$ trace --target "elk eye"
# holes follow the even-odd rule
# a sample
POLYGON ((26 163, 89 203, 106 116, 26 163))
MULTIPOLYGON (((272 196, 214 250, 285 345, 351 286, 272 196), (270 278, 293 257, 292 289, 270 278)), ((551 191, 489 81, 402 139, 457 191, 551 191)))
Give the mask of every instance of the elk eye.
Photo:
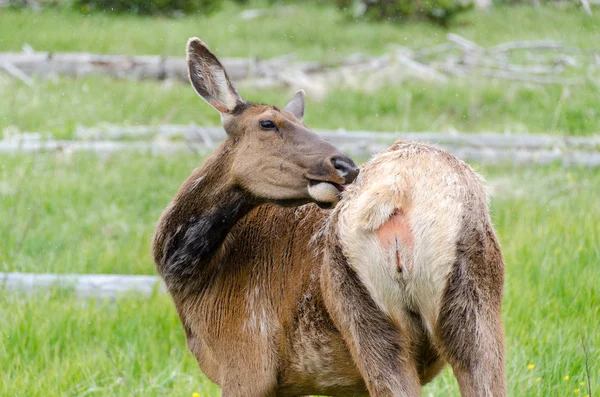
POLYGON ((277 129, 273 121, 268 120, 264 120, 259 122, 262 129, 269 130, 277 129))

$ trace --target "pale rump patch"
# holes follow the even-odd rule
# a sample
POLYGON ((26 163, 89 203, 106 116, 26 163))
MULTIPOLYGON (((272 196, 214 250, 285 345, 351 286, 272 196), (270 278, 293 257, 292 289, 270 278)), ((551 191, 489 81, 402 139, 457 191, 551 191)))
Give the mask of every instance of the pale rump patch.
POLYGON ((358 181, 346 189, 342 199, 334 211, 339 213, 338 223, 340 240, 349 263, 378 306, 400 325, 405 323, 404 315, 409 310, 418 314, 430 337, 434 337, 434 332, 449 273, 456 260, 456 246, 459 235, 459 230, 464 218, 463 207, 466 192, 474 186, 481 186, 475 174, 458 161, 453 162, 437 149, 422 144, 409 142, 397 144, 389 150, 374 157, 363 167, 358 181))
POLYGON ((396 266, 397 272, 410 271, 408 263, 405 259, 408 253, 412 253, 414 244, 412 230, 411 232, 410 220, 407 214, 400 209, 396 209, 389 219, 379 227, 376 231, 377 238, 383 249, 390 254, 396 266))

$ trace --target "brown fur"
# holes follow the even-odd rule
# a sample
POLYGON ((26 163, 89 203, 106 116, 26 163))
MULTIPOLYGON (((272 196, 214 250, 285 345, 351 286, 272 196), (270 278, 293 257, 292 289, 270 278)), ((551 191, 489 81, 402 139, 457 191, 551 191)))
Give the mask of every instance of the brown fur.
MULTIPOLYGON (((223 396, 294 396, 312 394, 331 395, 418 396, 422 385, 434 378, 448 361, 455 371, 463 396, 505 396, 502 329, 500 317, 504 262, 487 213, 486 197, 480 179, 467 165, 442 151, 417 143, 399 143, 370 161, 355 184, 349 186, 333 212, 321 210, 312 204, 287 209, 274 204, 296 205, 314 200, 306 188, 306 174, 324 181, 346 182, 331 165, 331 155, 348 160, 301 125, 299 101, 286 110, 260 105, 248 105, 238 97, 226 102, 227 93, 196 86, 198 92, 223 113, 228 139, 185 182, 160 219, 152 246, 157 269, 165 280, 185 330, 188 346, 206 375, 223 388, 223 396), (256 120, 268 113, 289 140, 256 129, 256 120)), ((216 90, 232 90, 228 80, 216 90)), ((220 81, 218 76, 207 78, 213 87, 220 81)), ((193 65, 197 73, 211 73, 193 65)), ((214 66, 214 59, 202 62, 214 66)))

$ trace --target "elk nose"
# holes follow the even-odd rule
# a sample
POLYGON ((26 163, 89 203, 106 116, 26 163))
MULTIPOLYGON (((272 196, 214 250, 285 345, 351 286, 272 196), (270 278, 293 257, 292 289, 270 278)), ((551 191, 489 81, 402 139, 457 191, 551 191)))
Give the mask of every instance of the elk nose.
POLYGON ((359 169, 353 161, 353 160, 343 154, 339 153, 334 155, 330 159, 331 163, 341 177, 344 178, 344 184, 352 183, 355 180, 359 173, 359 169))

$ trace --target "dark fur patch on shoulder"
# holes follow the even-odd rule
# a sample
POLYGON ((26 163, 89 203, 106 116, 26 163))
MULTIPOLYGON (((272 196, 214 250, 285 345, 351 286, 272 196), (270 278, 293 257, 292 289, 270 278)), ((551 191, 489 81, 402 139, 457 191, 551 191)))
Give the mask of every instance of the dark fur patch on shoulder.
POLYGON ((163 262, 163 276, 167 285, 171 289, 179 290, 186 286, 194 285, 202 279, 202 273, 213 274, 214 270, 205 269, 210 259, 221 245, 234 224, 252 208, 241 192, 233 192, 231 197, 206 214, 200 214, 191 218, 178 228, 176 232, 167 240, 163 262))

